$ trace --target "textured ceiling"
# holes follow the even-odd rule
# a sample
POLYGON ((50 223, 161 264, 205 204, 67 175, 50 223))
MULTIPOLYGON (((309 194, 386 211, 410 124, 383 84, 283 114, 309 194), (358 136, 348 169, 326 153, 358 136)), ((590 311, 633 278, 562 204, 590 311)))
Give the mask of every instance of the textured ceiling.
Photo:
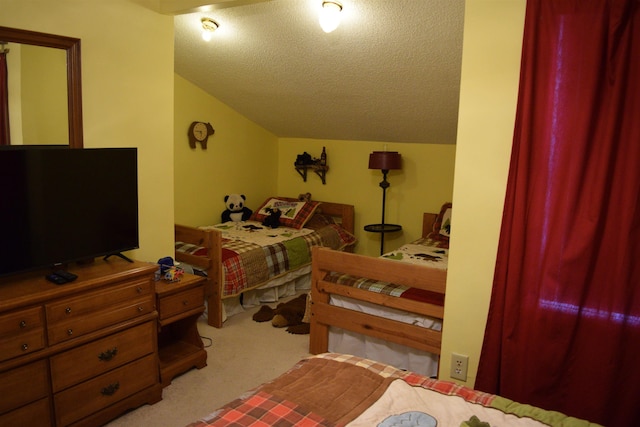
POLYGON ((189 0, 170 0, 170 9, 162 12, 175 14, 175 72, 277 136, 325 139, 455 144, 457 123, 464 6, 464 0, 343 0, 342 23, 333 33, 325 34, 317 23, 321 0, 219 1, 217 5, 199 8, 205 1, 189 0), (209 43, 202 40, 200 19, 205 16, 213 19, 221 25, 209 43))

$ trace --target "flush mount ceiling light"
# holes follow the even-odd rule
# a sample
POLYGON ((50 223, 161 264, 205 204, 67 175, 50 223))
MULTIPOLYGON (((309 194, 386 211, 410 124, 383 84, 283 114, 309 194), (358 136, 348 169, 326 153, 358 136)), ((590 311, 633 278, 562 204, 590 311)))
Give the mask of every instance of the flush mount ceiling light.
POLYGON ((342 6, 340 3, 333 1, 323 1, 319 19, 320 25, 324 32, 329 33, 335 30, 339 26, 341 17, 342 6))
POLYGON ((203 40, 208 41, 210 41, 213 33, 217 28, 218 30, 219 25, 217 22, 209 18, 205 17, 201 19, 202 27, 203 28, 202 35, 203 40))

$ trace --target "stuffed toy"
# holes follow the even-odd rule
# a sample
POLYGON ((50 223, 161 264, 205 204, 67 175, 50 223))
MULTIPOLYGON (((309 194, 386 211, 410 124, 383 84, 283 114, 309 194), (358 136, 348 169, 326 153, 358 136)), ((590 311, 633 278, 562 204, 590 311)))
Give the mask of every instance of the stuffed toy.
POLYGON ((311 201, 311 193, 307 192, 308 193, 303 193, 299 194, 298 199, 300 201, 308 202, 311 201))
POLYGON ((274 229, 280 227, 280 217, 282 213, 279 208, 266 208, 266 211, 270 214, 263 220, 262 225, 274 229))
POLYGON ((286 332, 293 334, 309 334, 310 330, 309 320, 305 318, 308 302, 307 294, 303 294, 285 303, 278 304, 275 309, 265 305, 260 308, 253 316, 253 320, 257 322, 264 322, 271 321, 272 326, 280 328, 287 327, 286 332))
POLYGON ((227 208, 222 214, 221 217, 222 222, 227 222, 231 221, 236 222, 247 221, 252 215, 253 211, 244 205, 246 198, 244 195, 238 194, 232 194, 225 196, 224 200, 227 208))

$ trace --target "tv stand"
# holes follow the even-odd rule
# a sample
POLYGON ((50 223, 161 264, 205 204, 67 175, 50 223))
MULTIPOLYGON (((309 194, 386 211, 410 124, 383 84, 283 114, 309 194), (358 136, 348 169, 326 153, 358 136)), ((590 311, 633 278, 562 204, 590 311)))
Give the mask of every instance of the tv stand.
POLYGON ((116 256, 122 259, 131 263, 135 262, 134 261, 123 254, 119 252, 118 253, 114 253, 106 255, 106 256, 102 259, 106 261, 109 257, 114 256, 116 256))

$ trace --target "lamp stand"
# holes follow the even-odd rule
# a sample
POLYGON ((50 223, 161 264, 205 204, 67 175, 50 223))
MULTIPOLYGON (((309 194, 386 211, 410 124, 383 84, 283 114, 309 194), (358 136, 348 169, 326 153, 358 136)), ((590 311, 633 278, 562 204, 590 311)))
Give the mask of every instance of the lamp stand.
POLYGON ((385 224, 386 190, 390 185, 386 178, 387 177, 388 170, 382 168, 383 176, 383 180, 379 184, 383 191, 382 202, 382 218, 380 224, 371 224, 364 227, 365 231, 380 233, 381 238, 380 245, 380 255, 382 256, 384 253, 384 239, 385 233, 392 232, 396 232, 402 230, 402 226, 395 224, 385 224))
POLYGON ((402 231, 402 226, 395 224, 385 224, 386 197, 386 190, 390 185, 386 178, 390 169, 401 169, 401 155, 397 152, 390 152, 386 151, 375 151, 369 155, 369 169, 377 169, 382 171, 383 175, 383 179, 379 184, 383 191, 382 198, 382 216, 381 223, 365 225, 364 230, 369 232, 380 233, 380 255, 384 255, 384 243, 385 233, 402 231))
MULTIPOLYGON (((378 184, 382 189, 382 204, 381 227, 384 231, 385 224, 385 215, 386 195, 386 191, 390 184, 387 180, 387 175, 389 171, 384 169, 382 170, 383 176, 383 180, 378 184)), ((380 255, 383 255, 384 251, 384 232, 381 232, 381 240, 380 255)))

